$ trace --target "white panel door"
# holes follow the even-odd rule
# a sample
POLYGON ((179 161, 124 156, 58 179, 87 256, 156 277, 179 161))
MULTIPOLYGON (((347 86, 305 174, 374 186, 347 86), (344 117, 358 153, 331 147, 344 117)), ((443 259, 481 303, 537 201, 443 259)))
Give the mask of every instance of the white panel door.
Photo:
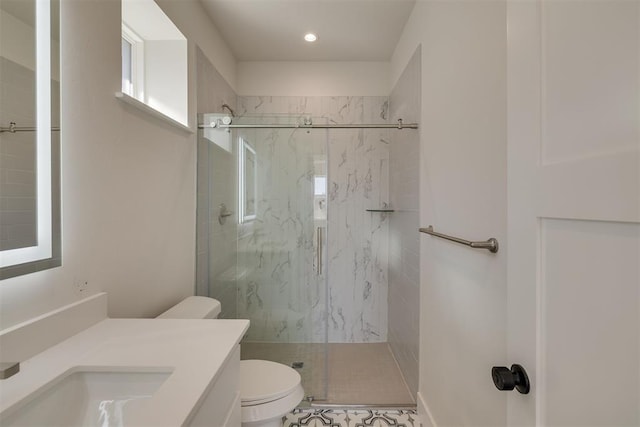
POLYGON ((508 362, 524 365, 533 385, 528 395, 508 391, 508 425, 577 426, 640 426, 640 1, 634 0, 514 0, 508 6, 508 362))

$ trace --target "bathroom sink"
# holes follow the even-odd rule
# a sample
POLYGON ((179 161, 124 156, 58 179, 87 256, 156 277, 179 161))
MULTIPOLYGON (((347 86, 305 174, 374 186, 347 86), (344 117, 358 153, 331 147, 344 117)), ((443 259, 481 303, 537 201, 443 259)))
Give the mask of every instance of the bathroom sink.
POLYGON ((125 425, 128 412, 151 397, 170 375, 170 373, 81 371, 76 370, 67 373, 36 391, 4 412, 0 417, 0 425, 5 426, 121 426, 125 425))

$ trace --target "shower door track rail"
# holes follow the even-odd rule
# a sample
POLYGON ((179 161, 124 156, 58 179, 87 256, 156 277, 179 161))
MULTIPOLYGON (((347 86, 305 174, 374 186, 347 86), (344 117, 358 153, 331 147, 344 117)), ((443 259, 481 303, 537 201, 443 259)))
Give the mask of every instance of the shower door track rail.
MULTIPOLYGON (((309 404, 311 408, 322 408, 335 409, 339 408, 344 409, 399 409, 414 410, 417 408, 417 404, 413 403, 401 404, 352 404, 330 403, 326 403, 320 400, 314 400, 309 404)), ((309 407, 301 403, 297 408, 304 409, 309 407)))
POLYGON ((404 129, 418 129, 418 123, 404 123, 399 119, 397 124, 229 124, 227 125, 214 122, 208 125, 204 124, 198 124, 198 129, 209 129, 213 128, 224 129, 308 129, 366 129, 371 128, 404 129))

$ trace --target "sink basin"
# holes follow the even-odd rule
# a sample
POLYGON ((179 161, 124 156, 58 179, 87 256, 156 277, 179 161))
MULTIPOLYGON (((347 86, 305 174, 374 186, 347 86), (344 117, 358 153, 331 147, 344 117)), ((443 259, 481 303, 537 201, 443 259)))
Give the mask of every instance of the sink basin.
POLYGON ((170 372, 157 373, 133 372, 72 371, 47 384, 4 412, 0 417, 0 425, 5 426, 125 426, 128 411, 150 398, 169 376, 170 372))

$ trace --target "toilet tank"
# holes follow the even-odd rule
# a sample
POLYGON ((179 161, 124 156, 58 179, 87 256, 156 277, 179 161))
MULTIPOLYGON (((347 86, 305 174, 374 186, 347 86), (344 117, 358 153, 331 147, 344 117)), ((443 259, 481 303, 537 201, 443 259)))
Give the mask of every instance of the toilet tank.
POLYGON ((220 302, 212 298, 200 296, 190 296, 158 316, 157 318, 176 319, 212 319, 217 318, 221 311, 221 306, 220 302))

